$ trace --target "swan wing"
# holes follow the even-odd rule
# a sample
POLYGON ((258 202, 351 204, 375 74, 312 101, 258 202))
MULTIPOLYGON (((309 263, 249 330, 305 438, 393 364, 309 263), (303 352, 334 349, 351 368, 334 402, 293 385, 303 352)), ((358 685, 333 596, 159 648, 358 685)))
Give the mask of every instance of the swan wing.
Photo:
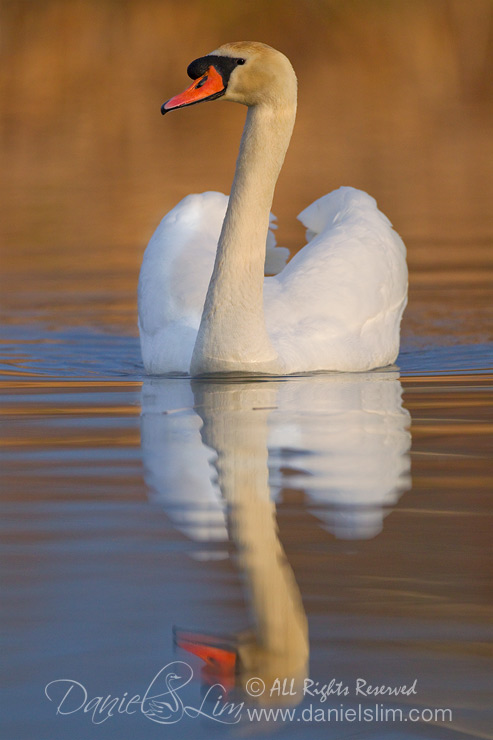
MULTIPOLYGON (((228 196, 218 192, 209 191, 201 194, 192 194, 185 197, 163 218, 152 237, 145 251, 139 278, 138 295, 138 320, 143 360, 146 371, 152 374, 162 374, 171 372, 188 373, 209 282, 212 274, 218 241, 228 202, 228 196)), ((266 252, 266 272, 272 275, 283 269, 289 254, 288 249, 277 247, 273 229, 277 228, 275 224, 275 217, 271 215, 266 252)))
POLYGON ((139 278, 138 299, 139 327, 144 364, 148 373, 187 372, 186 362, 192 351, 200 320, 201 312, 214 261, 216 246, 227 204, 227 197, 221 193, 207 192, 202 194, 191 194, 178 203, 162 220, 153 235, 145 251, 139 278))
POLYGON ((378 210, 375 200, 365 193, 345 186, 319 199, 301 213, 299 218, 307 228, 308 243, 277 276, 266 279, 264 296, 267 325, 274 345, 285 364, 288 373, 314 370, 364 370, 393 363, 398 353, 400 320, 407 300, 407 270, 405 258, 405 246, 387 218, 378 210))

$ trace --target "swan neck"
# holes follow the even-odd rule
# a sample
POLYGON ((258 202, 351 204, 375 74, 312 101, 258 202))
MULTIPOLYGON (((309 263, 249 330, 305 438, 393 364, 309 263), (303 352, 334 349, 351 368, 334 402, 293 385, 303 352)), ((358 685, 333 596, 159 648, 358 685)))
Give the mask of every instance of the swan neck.
POLYGON ((279 360, 267 334, 263 309, 263 288, 266 242, 274 190, 290 140, 295 118, 296 106, 273 106, 259 104, 248 109, 230 197, 218 245, 215 262, 192 360, 192 374, 236 371, 259 372, 280 372, 279 360))
MULTIPOLYGON (((253 212, 261 208, 264 216, 269 216, 276 183, 282 166, 292 133, 295 111, 263 105, 249 107, 242 137, 225 225, 231 220, 238 206, 237 200, 241 200, 241 210, 253 212)), ((218 246, 224 245, 228 232, 224 229, 218 246)))

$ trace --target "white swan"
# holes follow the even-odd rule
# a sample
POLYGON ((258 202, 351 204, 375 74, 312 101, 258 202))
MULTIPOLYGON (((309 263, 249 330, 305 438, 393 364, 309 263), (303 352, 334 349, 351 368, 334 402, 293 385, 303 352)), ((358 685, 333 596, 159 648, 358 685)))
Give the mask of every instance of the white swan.
POLYGON ((298 216, 307 229, 308 242, 276 276, 264 278, 267 240, 267 261, 283 263, 284 252, 276 248, 269 226, 274 189, 292 133, 296 113, 297 79, 288 58, 270 47, 256 42, 238 42, 225 45, 188 65, 188 73, 194 84, 162 106, 162 113, 216 97, 249 106, 230 198, 214 192, 188 196, 164 217, 146 249, 139 279, 139 327, 144 367, 149 374, 186 373, 197 375, 227 372, 285 374, 330 370, 363 371, 393 363, 398 355, 400 322, 407 300, 407 272, 404 244, 371 196, 347 186, 318 199, 298 216))

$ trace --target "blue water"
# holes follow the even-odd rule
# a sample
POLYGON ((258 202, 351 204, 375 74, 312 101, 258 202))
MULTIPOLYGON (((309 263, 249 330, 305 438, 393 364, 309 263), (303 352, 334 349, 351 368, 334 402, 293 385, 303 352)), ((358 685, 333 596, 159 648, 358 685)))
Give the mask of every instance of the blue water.
POLYGON ((2 550, 5 578, 3 660, 7 675, 1 737, 40 740, 110 738, 213 737, 436 738, 491 738, 491 592, 486 560, 491 543, 491 343, 404 345, 395 368, 353 375, 333 374, 270 380, 194 381, 184 378, 145 379, 135 338, 79 329, 50 331, 35 326, 5 328, 0 361, 2 550), (197 643, 219 642, 234 667, 204 669, 204 661, 173 642, 177 630, 191 630, 197 643), (411 693, 385 697, 356 694, 358 679, 374 686, 413 688, 411 693), (263 708, 293 710, 294 716, 252 717, 247 710, 263 708), (341 694, 309 694, 317 686, 340 685, 341 694), (246 686, 265 686, 261 698, 249 696, 246 686), (95 696, 117 700, 112 713, 95 696))
MULTIPOLYGON (((37 326, 5 326, 1 333, 2 344, 0 358, 0 372, 3 377, 11 373, 18 377, 36 375, 43 377, 119 379, 124 378, 143 380, 145 373, 140 357, 139 339, 134 336, 120 336, 87 329, 73 329, 45 331, 37 326)), ((416 346, 414 341, 404 342, 396 364, 402 376, 427 374, 442 375, 458 373, 474 374, 490 370, 493 366, 493 342, 464 343, 464 338, 459 337, 454 344, 434 344, 431 339, 416 346)))

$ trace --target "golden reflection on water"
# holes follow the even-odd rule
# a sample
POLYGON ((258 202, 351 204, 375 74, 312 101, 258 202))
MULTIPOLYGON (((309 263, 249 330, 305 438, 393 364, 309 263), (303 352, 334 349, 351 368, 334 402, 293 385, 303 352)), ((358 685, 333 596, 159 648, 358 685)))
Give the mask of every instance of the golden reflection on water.
MULTIPOLYGON (((12 443, 2 456, 1 476, 11 547, 14 599, 7 601, 14 638, 13 674, 20 672, 18 696, 38 696, 46 678, 77 673, 80 644, 88 648, 87 669, 92 683, 100 669, 105 691, 121 676, 138 675, 133 686, 168 659, 173 623, 229 636, 242 661, 240 677, 263 676, 268 683, 275 672, 291 671, 302 679, 307 656, 306 617, 310 626, 310 676, 323 682, 332 676, 348 681, 361 674, 383 684, 419 678, 419 706, 454 706, 453 730, 489 738, 484 690, 490 651, 485 638, 492 613, 486 556, 491 542, 489 507, 491 487, 490 456, 474 430, 489 423, 476 403, 488 392, 492 376, 407 377, 389 371, 361 376, 330 375, 265 382, 190 383, 188 379, 146 379, 140 398, 140 383, 24 381, 3 395, 10 408, 1 435, 12 443), (372 493, 370 512, 381 524, 365 539, 337 539, 342 520, 358 536, 357 518, 344 508, 359 492, 372 493), (36 656, 27 681, 19 667, 31 649, 36 656), (136 415, 142 402, 141 453, 136 415), (407 492, 409 459, 412 463, 412 489, 407 492), (78 413, 84 404, 89 411, 86 421, 78 413), (19 621, 19 593, 24 600, 19 621), (245 599, 242 574, 249 588, 245 599)), ((27 723, 38 728, 40 719, 65 732, 44 703, 27 723)), ((178 657, 196 665, 194 657, 182 652, 178 657)), ((365 522, 365 506, 357 507, 365 522)))
MULTIPOLYGON (((203 422, 200 433, 203 444, 214 450, 217 456, 214 464, 218 477, 218 485, 227 508, 230 533, 238 552, 238 563, 246 577, 256 628, 238 641, 238 676, 241 687, 248 681, 260 677, 266 686, 272 686, 276 680, 288 683, 296 693, 282 697, 282 703, 299 703, 304 682, 308 675, 309 644, 307 619, 298 586, 278 535, 275 504, 271 497, 268 461, 268 420, 277 405, 280 383, 257 384, 193 383, 194 404, 203 422)), ((279 703, 280 696, 269 697, 267 692, 259 697, 260 703, 279 703)))
MULTIPOLYGON (((293 687, 298 687, 297 702, 303 694, 299 690, 308 674, 308 626, 299 588, 279 537, 275 500, 282 500, 281 490, 287 485, 298 497, 293 502, 296 520, 307 516, 311 523, 311 538, 327 531, 346 541, 372 540, 380 534, 385 519, 409 485, 410 416, 403 406, 397 372, 377 374, 339 374, 292 379, 287 382, 195 381, 149 378, 143 384, 141 434, 144 471, 152 503, 160 505, 182 533, 201 546, 200 557, 214 569, 230 537, 238 554, 238 564, 246 579, 255 626, 235 639, 224 637, 221 641, 237 654, 236 672, 242 686, 252 677, 259 677, 269 686, 277 679, 293 680, 293 687)), ((320 598, 332 600, 340 597, 337 588, 329 595, 321 587, 320 598)), ((202 645, 207 646, 207 628, 203 627, 202 645)), ((308 551, 305 556, 310 562, 314 553, 308 551)), ((277 694, 269 700, 274 703, 280 701, 277 694)), ((261 701, 268 702, 270 696, 262 695, 261 701)))
MULTIPOLYGON (((294 251, 304 240, 293 216, 318 196, 344 183, 363 188, 375 196, 407 243, 410 269, 410 304, 403 323, 404 340, 446 343, 484 341, 492 269, 493 199, 493 4, 487 0, 416 0, 391 4, 382 0, 309 0, 178 1, 43 0, 31 4, 15 0, 0 5, 0 251, 0 308, 4 322, 20 325, 39 319, 51 328, 81 326, 135 334, 137 276, 144 246, 162 215, 187 193, 215 189, 228 193, 245 111, 238 106, 203 105, 161 119, 160 103, 184 86, 188 61, 230 39, 260 39, 286 52, 294 64, 300 84, 298 121, 272 208, 279 219, 278 241, 294 251)), ((265 495, 265 427, 277 409, 249 410, 243 419, 259 466, 237 472, 238 496, 264 475, 257 497, 216 522, 216 530, 240 547, 239 563, 250 583, 256 632, 246 644, 245 659, 269 676, 282 660, 293 660, 301 677, 306 659, 305 614, 311 620, 312 666, 321 678, 333 664, 349 673, 363 665, 375 672, 384 657, 387 681, 402 666, 419 666, 429 702, 470 707, 472 733, 492 736, 481 720, 484 687, 474 683, 488 651, 481 628, 492 620, 486 554, 491 538, 488 504, 492 487, 486 433, 492 430, 486 407, 491 375, 402 378, 404 404, 412 416, 412 463, 413 489, 380 509, 382 530, 375 538, 344 543, 330 534, 332 507, 314 506, 306 490, 316 478, 277 458, 282 480, 275 511, 265 495), (271 652, 284 630, 296 634, 294 655, 271 652), (269 540, 270 558, 264 562, 254 553, 257 535, 269 540), (271 611, 274 596, 292 611, 286 616, 271 611), (278 593, 268 586, 278 574, 278 593), (316 517, 325 512, 327 528, 316 517)), ((19 640, 37 651, 28 697, 38 696, 48 672, 72 674, 74 648, 86 623, 99 634, 102 658, 120 670, 119 656, 128 654, 133 665, 153 659, 178 605, 189 610, 213 604, 212 629, 245 610, 228 559, 216 559, 216 544, 194 546, 175 510, 156 515, 159 495, 147 502, 138 449, 139 382, 39 380, 37 356, 25 359, 20 342, 19 354, 5 370, 2 481, 12 521, 13 556, 29 567, 11 571, 22 585, 27 606, 19 640), (177 551, 197 557, 192 566, 182 557, 179 576, 201 595, 194 601, 175 579, 177 551), (136 624, 151 635, 151 646, 134 645, 136 624), (148 614, 141 604, 160 606, 148 614), (102 602, 109 616, 93 608, 102 602)), ((174 434, 188 418, 193 464, 179 467, 176 491, 199 494, 210 480, 211 451, 234 458, 234 439, 221 429, 212 403, 191 401, 170 413, 143 420, 144 465, 153 443, 159 464, 174 434), (163 447, 160 429, 168 423, 171 436, 163 447)), ((55 361, 66 370, 74 359, 62 344, 55 361)))

